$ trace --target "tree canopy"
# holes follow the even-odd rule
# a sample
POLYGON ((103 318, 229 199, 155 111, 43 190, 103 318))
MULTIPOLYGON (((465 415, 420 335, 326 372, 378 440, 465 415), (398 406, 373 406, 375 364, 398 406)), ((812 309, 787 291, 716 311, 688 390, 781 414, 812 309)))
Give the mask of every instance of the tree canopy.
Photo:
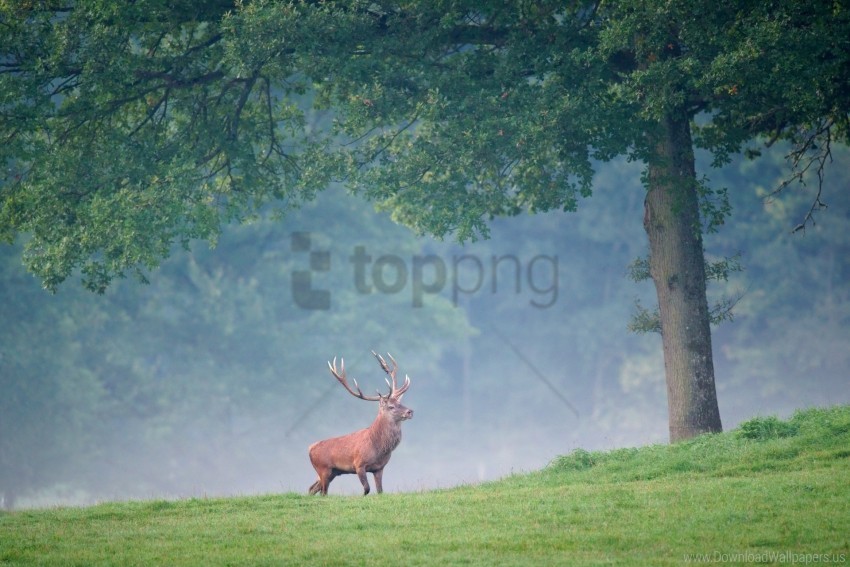
MULTIPOLYGON (((438 236, 454 231, 460 239, 487 231, 485 222, 493 215, 556 209, 575 210, 578 197, 589 195, 594 160, 606 161, 618 154, 647 163, 657 160, 655 143, 665 114, 680 111, 686 119, 698 119, 693 134, 695 146, 713 152, 719 164, 759 136, 791 140, 813 150, 810 135, 828 130, 846 141, 848 105, 848 10, 833 3, 772 2, 753 6, 746 1, 710 7, 701 2, 660 2, 568 3, 556 2, 484 7, 474 2, 436 2, 413 10, 385 8, 374 23, 365 14, 363 27, 340 43, 344 46, 372 37, 367 50, 332 54, 316 88, 347 116, 343 132, 353 139, 371 131, 366 141, 347 152, 359 170, 358 187, 393 210, 401 221, 438 236), (378 158, 382 167, 362 167, 378 158)), ((705 222, 719 222, 724 209, 713 207, 710 195, 704 195, 705 222)))
MULTIPOLYGON (((727 195, 696 176, 694 148, 708 150, 718 166, 757 141, 791 141, 792 177, 805 181, 807 170, 817 172, 818 189, 833 142, 850 136, 850 11, 843 2, 726 2, 716 6, 693 0, 618 2, 474 2, 466 0, 427 2, 178 2, 143 0, 129 4, 82 0, 64 4, 48 0, 3 5, 0 41, 0 158, 4 163, 0 233, 7 241, 26 233, 25 263, 51 290, 79 268, 88 287, 102 292, 114 277, 155 267, 177 243, 216 238, 223 223, 247 217, 270 206, 284 211, 301 204, 335 178, 392 212, 394 218, 422 233, 467 240, 486 235, 490 219, 523 211, 575 210, 580 198, 590 196, 595 163, 623 155, 646 164, 644 226, 650 242, 649 273, 656 286, 668 384, 671 439, 721 429, 716 397, 705 280, 714 272, 705 266, 702 233, 722 224, 729 210, 727 195)), ((810 213, 822 204, 819 190, 812 198, 810 213)))
POLYGON ((711 7, 701 2, 549 2, 525 3, 433 2, 410 4, 387 2, 170 2, 147 0, 126 5, 116 2, 26 2, 3 6, 1 94, 4 174, 1 231, 7 240, 19 233, 30 233, 26 262, 51 290, 80 267, 90 288, 102 290, 115 275, 156 266, 175 242, 215 238, 224 222, 243 217, 271 202, 284 208, 297 206, 334 177, 346 176, 354 187, 393 211, 396 218, 423 232, 463 239, 486 233, 488 218, 524 210, 575 209, 579 197, 589 195, 594 162, 622 154, 649 162, 660 117, 673 107, 698 120, 693 143, 713 152, 720 163, 756 136, 795 139, 804 151, 816 148, 815 135, 846 136, 848 104, 848 9, 835 2, 733 2, 711 7), (332 135, 309 124, 307 90, 341 117, 332 135))

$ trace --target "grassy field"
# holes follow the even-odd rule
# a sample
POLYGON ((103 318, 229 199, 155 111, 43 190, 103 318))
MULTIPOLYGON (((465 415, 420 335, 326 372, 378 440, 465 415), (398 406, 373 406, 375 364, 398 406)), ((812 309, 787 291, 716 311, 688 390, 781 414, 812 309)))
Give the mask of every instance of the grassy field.
POLYGON ((654 446, 600 453, 580 451, 556 459, 544 470, 491 483, 428 492, 361 497, 311 497, 289 494, 242 498, 110 503, 84 508, 64 508, 0 514, 0 565, 591 565, 595 564, 662 565, 708 562, 730 564, 845 564, 850 562, 850 406, 801 411, 788 421, 757 417, 731 432, 701 438, 671 446, 654 446))

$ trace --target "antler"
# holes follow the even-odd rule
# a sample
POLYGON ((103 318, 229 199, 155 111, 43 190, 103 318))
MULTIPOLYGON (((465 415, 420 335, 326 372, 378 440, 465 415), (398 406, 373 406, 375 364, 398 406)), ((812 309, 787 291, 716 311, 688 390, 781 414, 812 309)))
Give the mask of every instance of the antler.
POLYGON ((381 355, 379 355, 374 351, 371 352, 378 360, 383 370, 389 375, 392 380, 391 384, 389 380, 384 379, 391 388, 389 396, 399 400, 410 386, 410 380, 409 376, 405 375, 405 380, 401 388, 397 388, 396 377, 398 366, 393 357, 388 352, 388 356, 392 362, 393 366, 393 370, 390 370, 386 362, 381 355))
POLYGON ((348 392, 354 396, 367 401, 378 401, 381 399, 381 395, 375 396, 367 396, 363 394, 358 385, 356 379, 353 378, 354 385, 356 389, 356 392, 350 387, 347 381, 344 366, 344 359, 341 359, 341 366, 339 371, 337 371, 336 364, 336 357, 333 358, 333 365, 329 360, 328 365, 331 372, 334 376, 343 386, 348 392))

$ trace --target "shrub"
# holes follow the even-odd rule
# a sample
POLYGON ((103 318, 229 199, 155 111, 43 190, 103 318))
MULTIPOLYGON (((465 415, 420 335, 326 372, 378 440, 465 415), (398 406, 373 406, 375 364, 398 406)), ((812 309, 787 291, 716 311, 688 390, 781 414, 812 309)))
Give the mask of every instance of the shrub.
POLYGON ((736 435, 740 438, 762 441, 773 439, 791 437, 797 435, 799 431, 799 427, 796 423, 783 421, 774 416, 767 417, 757 417, 743 423, 739 427, 736 435))
POLYGON ((594 454, 583 449, 579 448, 567 455, 560 456, 553 460, 549 465, 551 469, 561 471, 581 471, 593 467, 595 463, 594 454))

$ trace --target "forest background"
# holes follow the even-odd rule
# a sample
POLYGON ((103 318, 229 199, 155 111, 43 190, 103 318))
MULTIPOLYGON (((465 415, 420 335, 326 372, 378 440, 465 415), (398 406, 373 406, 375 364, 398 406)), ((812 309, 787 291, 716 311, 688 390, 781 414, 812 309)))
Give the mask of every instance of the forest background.
MULTIPOLYGON (((120 280, 101 296, 85 291, 74 277, 52 296, 21 266, 21 242, 0 248, 0 489, 5 506, 33 506, 114 499, 303 491, 314 479, 305 449, 313 441, 367 426, 376 409, 345 394, 327 370, 326 361, 344 355, 349 374, 370 390, 384 383, 369 350, 392 353, 414 384, 404 400, 416 413, 384 477, 387 490, 414 490, 472 482, 537 468, 577 447, 595 449, 663 442, 667 436, 667 410, 660 336, 628 331, 632 315, 655 302, 651 282, 630 282, 630 266, 648 253, 641 220, 645 190, 639 183, 641 165, 624 161, 597 164, 593 198, 581 201, 577 213, 541 213, 493 221, 491 239, 461 246, 417 237, 366 202, 333 187, 282 220, 261 214, 250 223, 227 227, 214 248, 197 241, 188 253, 179 250, 141 286, 136 280, 120 280)), ((708 258, 737 258, 743 269, 709 286, 710 298, 735 300, 734 319, 713 329, 714 352, 721 416, 726 430, 754 415, 789 415, 795 408, 850 402, 847 378, 850 367, 850 152, 834 149, 821 200, 828 205, 804 231, 791 233, 811 206, 812 193, 795 185, 771 197, 787 174, 783 148, 776 146, 756 160, 737 159, 720 170, 710 170, 707 156, 697 156, 713 187, 726 187, 733 210, 721 232, 705 235, 708 258)), ((357 478, 341 478, 335 491, 357 493, 357 478)))

